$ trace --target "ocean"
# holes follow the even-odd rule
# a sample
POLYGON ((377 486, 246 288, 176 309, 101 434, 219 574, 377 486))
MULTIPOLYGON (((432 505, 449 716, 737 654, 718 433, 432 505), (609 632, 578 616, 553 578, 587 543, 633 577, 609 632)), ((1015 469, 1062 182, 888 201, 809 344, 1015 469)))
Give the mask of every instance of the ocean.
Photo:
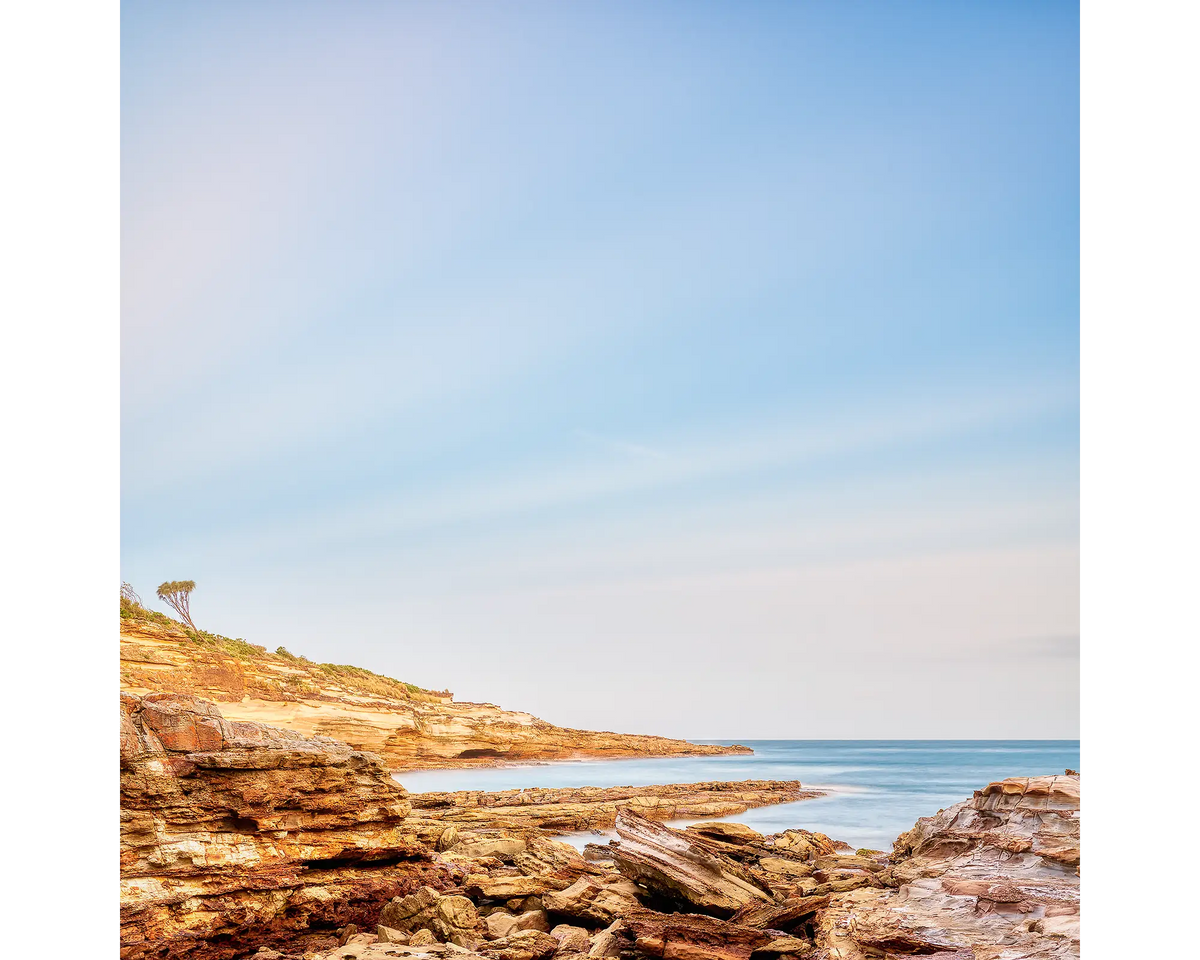
MULTIPOLYGON (((767 740, 742 742, 755 751, 753 755, 556 762, 397 773, 396 779, 411 792, 557 787, 640 785, 745 779, 800 780, 804 787, 829 791, 828 797, 753 809, 728 818, 768 834, 798 827, 827 834, 852 846, 890 851, 893 840, 921 818, 967 798, 988 782, 1008 777, 1061 773, 1067 768, 1079 770, 1080 741, 864 741, 767 740)), ((585 842, 606 842, 592 834, 564 836, 579 847, 585 842)))

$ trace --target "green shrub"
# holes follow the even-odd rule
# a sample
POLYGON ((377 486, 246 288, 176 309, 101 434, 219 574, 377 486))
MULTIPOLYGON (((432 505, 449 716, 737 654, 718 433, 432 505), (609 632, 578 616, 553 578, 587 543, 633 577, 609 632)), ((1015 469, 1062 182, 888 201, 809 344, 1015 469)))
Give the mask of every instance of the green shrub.
POLYGON ((120 602, 120 618, 124 620, 150 622, 158 623, 164 626, 177 626, 177 622, 157 611, 150 610, 133 600, 122 595, 120 602))

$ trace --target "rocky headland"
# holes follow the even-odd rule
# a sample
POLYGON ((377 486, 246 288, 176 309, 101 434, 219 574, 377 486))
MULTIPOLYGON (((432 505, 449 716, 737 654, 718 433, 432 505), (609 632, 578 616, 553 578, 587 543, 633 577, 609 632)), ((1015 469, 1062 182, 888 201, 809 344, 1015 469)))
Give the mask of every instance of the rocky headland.
POLYGON ((244 641, 190 631, 161 614, 123 605, 121 625, 121 690, 134 695, 168 692, 196 696, 219 704, 225 719, 274 725, 312 737, 334 737, 356 749, 376 753, 393 771, 548 760, 736 754, 752 753, 747 747, 707 745, 655 736, 578 730, 556 726, 529 714, 487 704, 455 702, 450 691, 431 691, 354 666, 315 663, 281 648, 274 653, 244 641))
POLYGON ((1079 775, 1015 779, 987 785, 972 798, 921 820, 886 853, 850 849, 832 838, 799 829, 768 836, 736 823, 706 822, 679 831, 615 799, 617 840, 580 850, 548 836, 536 822, 507 831, 488 819, 437 822, 436 811, 473 809, 464 803, 418 808, 379 758, 340 742, 223 717, 216 707, 187 694, 122 695, 121 955, 125 958, 317 958, 452 957, 510 960, 587 957, 737 960, 801 957, 853 960, 917 955, 945 960, 1007 960, 1079 956, 1079 775))

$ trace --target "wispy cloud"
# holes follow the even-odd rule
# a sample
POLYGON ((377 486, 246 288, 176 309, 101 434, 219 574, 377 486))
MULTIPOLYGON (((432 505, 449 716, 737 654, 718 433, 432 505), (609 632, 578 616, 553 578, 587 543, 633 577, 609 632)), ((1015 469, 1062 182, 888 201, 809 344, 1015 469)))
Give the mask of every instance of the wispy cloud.
MULTIPOLYGON (((833 8, 781 4, 739 17, 718 6, 690 11, 683 31, 676 7, 489 6, 467 16, 455 5, 307 5, 139 4, 123 6, 123 168, 122 565, 136 582, 186 575, 202 581, 206 614, 236 633, 312 649, 443 685, 449 647, 467 688, 584 725, 609 706, 588 650, 638 648, 681 684, 643 690, 632 726, 699 723, 705 698, 731 697, 750 716, 793 653, 865 694, 900 684, 922 692, 910 712, 919 731, 971 710, 974 691, 1035 701, 1072 678, 1078 661, 1057 638, 1072 637, 1078 515, 1077 16, 1069 9, 942 7, 864 18, 833 8), (537 666, 525 673, 497 668, 497 648, 537 666)), ((856 735, 832 693, 827 731, 810 726, 792 697, 780 698, 758 733, 856 735)), ((1069 696, 1046 729, 1070 726, 1069 696)))

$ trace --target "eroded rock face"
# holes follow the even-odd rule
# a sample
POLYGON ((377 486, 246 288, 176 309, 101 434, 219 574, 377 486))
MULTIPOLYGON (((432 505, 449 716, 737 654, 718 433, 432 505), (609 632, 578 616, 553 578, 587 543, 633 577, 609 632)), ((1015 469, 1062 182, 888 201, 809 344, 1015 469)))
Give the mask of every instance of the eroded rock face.
POLYGON ((769 837, 735 823, 705 822, 680 831, 625 807, 617 814, 617 839, 586 858, 571 846, 532 830, 467 830, 443 823, 414 836, 409 800, 378 759, 331 740, 225 719, 212 704, 179 695, 122 698, 122 956, 128 960, 183 957, 214 960, 258 954, 261 960, 381 960, 386 957, 531 960, 601 957, 667 960, 766 960, 773 957, 855 960, 910 956, 964 960, 1063 960, 1078 957, 1079 776, 1016 779, 988 785, 970 800, 922 820, 896 841, 892 855, 851 848, 822 834, 795 828, 769 837))
POLYGON ((380 904, 426 884, 445 887, 454 883, 445 866, 433 863, 430 850, 403 828, 410 807, 405 793, 378 758, 327 738, 306 738, 295 732, 225 719, 215 706, 187 695, 157 694, 144 697, 121 695, 121 952, 122 958, 233 957, 259 945, 290 943, 298 932, 356 925, 374 930, 380 904))
POLYGON ((990 784, 972 798, 922 820, 896 841, 891 872, 895 889, 860 889, 836 898, 819 915, 816 941, 839 960, 865 960, 885 953, 934 955, 977 960, 1062 960, 1079 956, 1079 776, 1016 778, 990 784))
POLYGON ((769 888, 735 861, 714 850, 704 848, 683 832, 672 829, 627 810, 622 810, 617 818, 616 827, 620 840, 612 844, 612 858, 623 875, 673 901, 694 907, 705 913, 727 917, 751 903, 769 901, 774 897, 769 888))
POLYGON ((403 685, 384 677, 365 686, 347 677, 283 659, 246 645, 236 657, 214 646, 193 644, 181 630, 148 622, 121 621, 122 691, 138 695, 161 691, 189 694, 220 704, 226 718, 286 728, 310 737, 331 736, 358 749, 376 753, 393 769, 483 765, 523 760, 752 753, 748 747, 697 744, 661 737, 578 730, 556 726, 527 713, 503 709, 495 705, 455 702, 449 694, 434 695, 426 691, 406 693, 403 685))

